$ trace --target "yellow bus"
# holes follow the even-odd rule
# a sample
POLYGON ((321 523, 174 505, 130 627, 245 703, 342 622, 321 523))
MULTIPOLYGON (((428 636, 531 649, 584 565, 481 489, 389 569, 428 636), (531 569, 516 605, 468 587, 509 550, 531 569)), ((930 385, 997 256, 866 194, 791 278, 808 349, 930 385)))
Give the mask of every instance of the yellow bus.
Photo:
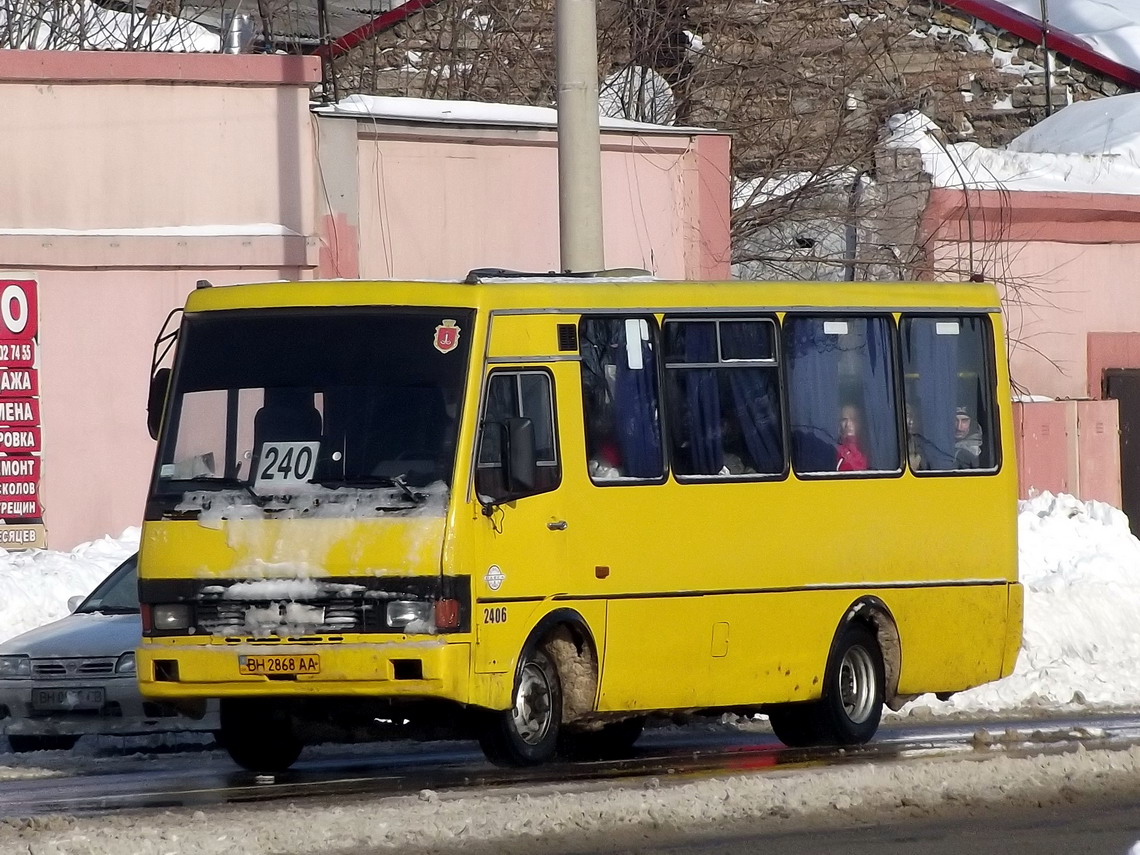
POLYGON ((556 756, 607 756, 628 750, 651 713, 766 713, 777 737, 788 745, 860 744, 874 737, 882 712, 926 692, 948 695, 1010 674, 1018 654, 1023 617, 1016 542, 1016 472, 1002 319, 994 287, 981 283, 665 282, 647 278, 473 276, 465 282, 315 281, 200 288, 190 295, 176 327, 161 335, 151 387, 150 424, 158 442, 140 546, 140 586, 144 631, 137 664, 142 692, 191 711, 220 698, 222 741, 237 763, 260 772, 284 769, 320 734, 455 733, 476 737, 491 761, 535 765, 556 756))

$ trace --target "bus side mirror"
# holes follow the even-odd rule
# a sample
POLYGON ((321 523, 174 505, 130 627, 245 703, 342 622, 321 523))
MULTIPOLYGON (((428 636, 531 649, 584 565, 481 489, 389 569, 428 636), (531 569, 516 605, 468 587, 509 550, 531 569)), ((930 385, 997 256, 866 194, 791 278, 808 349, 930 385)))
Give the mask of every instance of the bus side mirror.
POLYGON ((526 495, 532 492, 537 481, 537 464, 533 421, 525 418, 509 418, 502 421, 485 423, 483 430, 483 449, 480 458, 489 462, 480 465, 476 475, 476 492, 486 507, 526 495))
POLYGON ((157 439, 168 390, 171 371, 170 367, 163 367, 156 370, 150 382, 147 409, 147 425, 151 439, 157 439))

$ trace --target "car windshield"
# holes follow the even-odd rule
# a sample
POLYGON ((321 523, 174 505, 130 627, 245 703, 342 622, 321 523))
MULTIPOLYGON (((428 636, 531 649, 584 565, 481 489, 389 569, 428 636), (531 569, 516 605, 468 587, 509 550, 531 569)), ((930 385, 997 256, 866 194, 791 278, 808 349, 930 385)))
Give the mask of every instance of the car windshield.
POLYGON ((140 611, 138 595, 137 552, 121 564, 95 588, 93 592, 76 608, 75 613, 134 614, 140 611))
POLYGON ((152 493, 162 501, 189 491, 243 490, 253 495, 269 496, 347 487, 370 487, 401 482, 420 487, 451 482, 460 405, 470 349, 472 310, 388 307, 326 308, 201 313, 186 317, 179 338, 179 348, 152 493))

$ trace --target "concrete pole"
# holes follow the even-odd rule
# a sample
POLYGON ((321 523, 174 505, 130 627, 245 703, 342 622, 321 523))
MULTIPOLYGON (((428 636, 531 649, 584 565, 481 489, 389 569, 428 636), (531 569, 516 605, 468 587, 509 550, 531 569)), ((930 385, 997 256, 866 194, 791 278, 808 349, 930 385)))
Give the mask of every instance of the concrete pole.
POLYGON ((603 228, 602 217, 596 19, 595 0, 555 0, 555 19, 557 76, 559 207, 561 266, 564 271, 579 272, 604 269, 603 228))

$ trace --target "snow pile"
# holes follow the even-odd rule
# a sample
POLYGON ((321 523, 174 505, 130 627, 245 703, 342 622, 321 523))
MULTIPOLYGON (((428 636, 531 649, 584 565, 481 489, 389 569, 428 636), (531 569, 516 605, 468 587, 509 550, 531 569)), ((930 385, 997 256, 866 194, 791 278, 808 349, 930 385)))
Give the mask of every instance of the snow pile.
POLYGON ((1140 93, 1068 105, 1017 138, 1005 150, 984 148, 972 142, 946 144, 936 124, 917 110, 891 116, 887 122, 887 146, 918 149, 923 159, 923 167, 937 187, 979 190, 1108 193, 1134 195, 1140 191, 1140 93))
POLYGON ((68 552, 35 549, 24 552, 0 552, 0 642, 31 629, 68 615, 67 600, 74 595, 86 595, 114 568, 137 549, 140 535, 139 527, 127 528, 118 538, 107 537, 80 545, 68 552))
POLYGON ((1025 618, 1022 649, 1013 674, 1004 679, 954 696, 944 705, 925 697, 915 704, 930 704, 934 711, 1011 710, 1028 707, 1135 707, 1140 705, 1140 631, 1140 542, 1130 532, 1127 518, 1121 511, 1098 501, 1082 502, 1069 495, 1055 496, 1047 492, 1019 504, 1019 576, 1025 588, 1025 618))

